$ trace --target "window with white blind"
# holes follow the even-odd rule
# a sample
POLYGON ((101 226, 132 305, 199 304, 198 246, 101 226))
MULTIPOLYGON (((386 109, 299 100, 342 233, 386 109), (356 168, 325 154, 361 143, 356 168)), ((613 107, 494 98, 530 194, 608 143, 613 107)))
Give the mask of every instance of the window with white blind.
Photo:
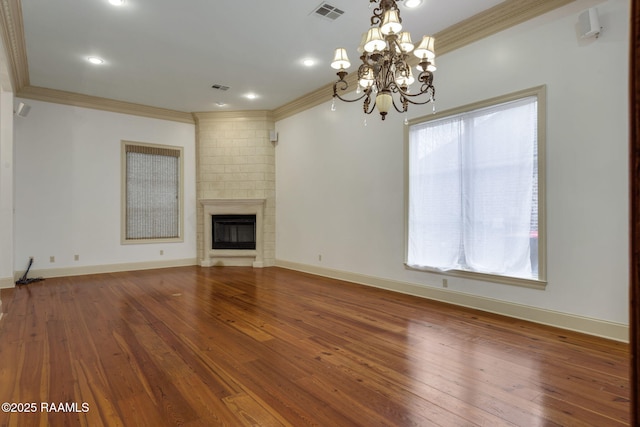
POLYGON ((123 141, 122 146, 123 203, 122 222, 122 243, 165 242, 182 241, 182 148, 123 141))
POLYGON ((545 285, 544 235, 544 115, 545 87, 538 87, 413 121, 408 129, 407 148, 408 164, 406 265, 411 268, 422 269, 505 283, 537 287, 545 285))

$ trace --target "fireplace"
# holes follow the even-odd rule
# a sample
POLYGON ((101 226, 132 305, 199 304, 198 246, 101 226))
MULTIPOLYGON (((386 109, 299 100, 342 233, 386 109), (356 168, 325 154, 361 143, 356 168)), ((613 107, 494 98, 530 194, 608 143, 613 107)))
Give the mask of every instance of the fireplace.
POLYGON ((256 215, 211 215, 212 221, 212 249, 229 249, 234 250, 249 249, 256 250, 256 215))
POLYGON ((251 266, 259 268, 264 266, 264 211, 265 199, 201 199, 204 230, 200 265, 204 267, 219 266, 251 266))

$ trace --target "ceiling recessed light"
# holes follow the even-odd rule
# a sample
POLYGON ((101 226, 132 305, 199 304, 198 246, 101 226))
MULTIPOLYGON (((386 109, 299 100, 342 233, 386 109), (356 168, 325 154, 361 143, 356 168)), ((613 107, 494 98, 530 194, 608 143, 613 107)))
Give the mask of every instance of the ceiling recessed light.
POLYGON ((103 64, 104 62, 104 60, 98 57, 90 56, 92 57, 88 57, 87 59, 90 63, 98 65, 99 64, 103 64))
POLYGON ((115 6, 120 6, 124 5, 125 1, 126 0, 109 0, 109 3, 115 6))
POLYGON ((253 93, 249 93, 245 95, 245 97, 252 100, 257 98, 259 97, 255 94, 253 93))
POLYGON ((303 60, 303 65, 307 66, 308 67, 314 66, 316 63, 317 62, 313 59, 309 58, 303 60))
POLYGON ((216 102, 216 104, 218 107, 222 107, 226 106, 226 103, 222 102, 216 102))
POLYGON ((405 0, 404 3, 405 7, 410 8, 414 8, 419 6, 422 2, 422 0, 405 0))

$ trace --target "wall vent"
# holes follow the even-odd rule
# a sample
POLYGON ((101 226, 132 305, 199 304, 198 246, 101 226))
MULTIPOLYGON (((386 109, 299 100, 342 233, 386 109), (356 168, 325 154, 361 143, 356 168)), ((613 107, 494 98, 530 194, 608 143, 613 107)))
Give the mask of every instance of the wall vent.
POLYGON ((329 20, 335 20, 345 13, 341 10, 327 3, 322 2, 312 13, 315 15, 329 20))
POLYGON ((227 86, 218 84, 214 84, 213 86, 212 84, 212 88, 218 90, 226 91, 231 87, 227 86))

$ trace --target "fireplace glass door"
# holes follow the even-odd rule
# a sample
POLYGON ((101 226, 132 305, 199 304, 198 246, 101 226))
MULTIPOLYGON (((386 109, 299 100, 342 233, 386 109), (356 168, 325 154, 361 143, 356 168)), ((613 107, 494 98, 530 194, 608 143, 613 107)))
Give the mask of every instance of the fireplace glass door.
POLYGON ((212 215, 212 249, 236 249, 240 250, 247 249, 256 249, 256 215, 212 215))

